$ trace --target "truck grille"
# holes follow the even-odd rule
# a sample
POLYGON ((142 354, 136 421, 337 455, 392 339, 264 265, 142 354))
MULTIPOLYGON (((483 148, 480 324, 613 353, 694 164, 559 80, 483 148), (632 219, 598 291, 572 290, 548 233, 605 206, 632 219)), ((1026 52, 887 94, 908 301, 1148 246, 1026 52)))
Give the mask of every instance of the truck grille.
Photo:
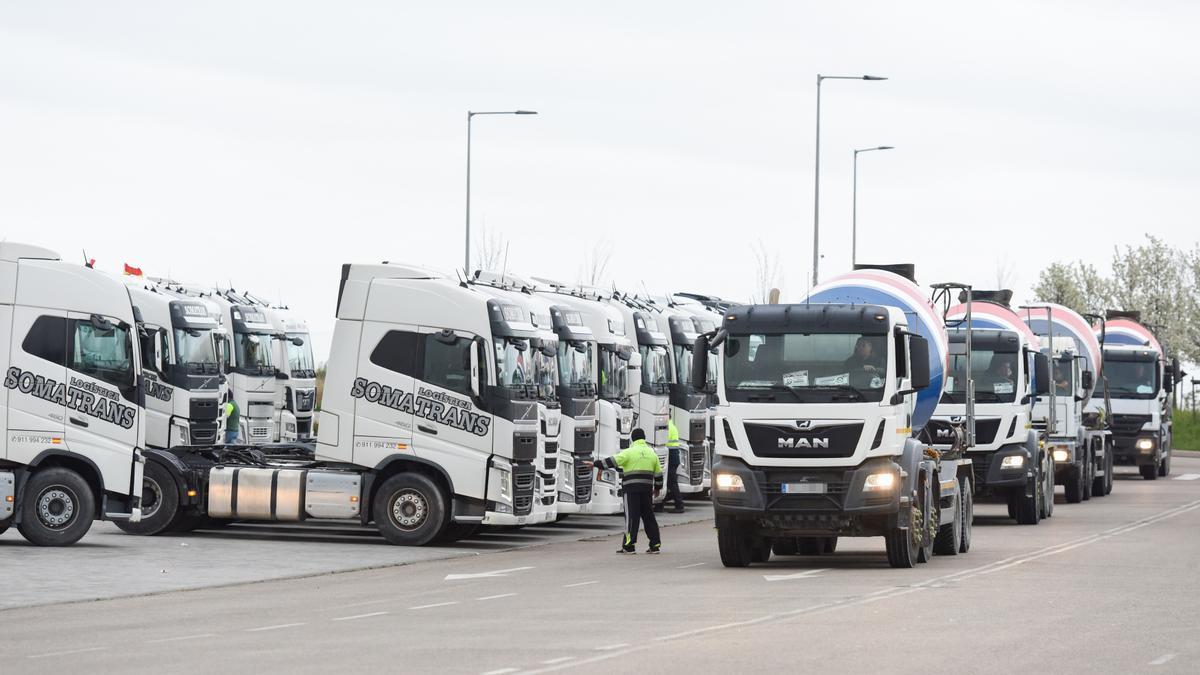
POLYGON ((297 427, 298 437, 301 439, 309 439, 312 435, 312 421, 311 417, 306 419, 297 419, 297 427))
POLYGON ((531 514, 534 495, 535 473, 532 465, 519 465, 513 467, 513 477, 514 493, 513 499, 514 515, 523 516, 531 514))
POLYGON ((705 466, 705 453, 702 445, 692 445, 689 449, 689 462, 688 469, 690 482, 692 486, 699 486, 702 484, 705 466))
POLYGON ((266 426, 254 426, 250 428, 249 432, 252 439, 261 440, 269 440, 271 435, 270 432, 270 427, 266 426))
POLYGON ((803 429, 792 426, 761 423, 745 423, 744 426, 754 454, 761 457, 782 458, 839 458, 852 456, 862 434, 863 422, 847 424, 839 424, 803 429))
POLYGON ((591 457, 577 455, 575 459, 574 471, 575 495, 575 502, 578 504, 585 504, 590 503, 593 487, 591 461, 591 457))
POLYGON ((313 389, 295 390, 295 412, 309 412, 313 410, 315 406, 315 400, 316 392, 313 389))
POLYGON ((1116 435, 1135 435, 1141 431, 1144 425, 1152 420, 1151 415, 1125 414, 1113 414, 1111 428, 1116 435))
POLYGON ((802 482, 798 480, 792 480, 783 474, 768 475, 766 480, 761 486, 768 510, 807 510, 811 511, 830 510, 838 510, 842 508, 849 485, 840 471, 835 474, 821 475, 808 474, 803 477, 812 482, 823 482, 825 486, 825 494, 783 494, 782 483, 802 482))
POLYGON ((211 445, 216 444, 217 438, 218 424, 215 422, 201 422, 191 421, 189 427, 190 445, 211 445))
POLYGON ((986 485, 988 471, 993 455, 992 453, 972 453, 970 457, 972 461, 974 485, 977 487, 986 485))
POLYGON ((976 437, 976 443, 979 445, 987 445, 995 442, 1001 419, 999 418, 986 418, 982 419, 976 419, 975 427, 976 437))

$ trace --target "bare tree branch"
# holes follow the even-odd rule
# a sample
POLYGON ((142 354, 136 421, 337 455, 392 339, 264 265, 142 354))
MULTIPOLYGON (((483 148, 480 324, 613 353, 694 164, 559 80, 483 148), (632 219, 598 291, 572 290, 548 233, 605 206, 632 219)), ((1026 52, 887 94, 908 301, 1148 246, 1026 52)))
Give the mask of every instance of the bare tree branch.
POLYGON ((585 253, 583 264, 580 272, 579 283, 590 286, 599 286, 603 279, 612 256, 614 247, 611 240, 606 237, 597 242, 589 252, 585 253))

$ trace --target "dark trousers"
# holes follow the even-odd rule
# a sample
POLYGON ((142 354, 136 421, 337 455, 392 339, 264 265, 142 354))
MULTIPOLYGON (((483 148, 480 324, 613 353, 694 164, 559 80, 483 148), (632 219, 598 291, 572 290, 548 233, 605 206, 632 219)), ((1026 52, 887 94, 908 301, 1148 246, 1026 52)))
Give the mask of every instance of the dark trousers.
POLYGON ((626 525, 626 532, 623 542, 623 547, 628 550, 633 550, 637 541, 639 522, 643 525, 652 548, 658 547, 661 543, 660 535, 653 507, 653 494, 649 491, 631 491, 627 488, 623 494, 626 525))
POLYGON ((677 509, 683 509, 683 499, 682 494, 679 489, 678 476, 678 470, 681 464, 683 448, 679 447, 669 448, 669 455, 667 473, 666 479, 667 483, 667 501, 672 501, 677 509))

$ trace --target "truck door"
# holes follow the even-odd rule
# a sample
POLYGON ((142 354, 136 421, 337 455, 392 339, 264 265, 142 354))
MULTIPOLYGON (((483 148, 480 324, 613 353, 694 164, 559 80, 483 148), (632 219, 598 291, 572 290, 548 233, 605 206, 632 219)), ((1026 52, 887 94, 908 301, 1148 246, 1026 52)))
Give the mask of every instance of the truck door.
POLYGON ((362 350, 356 377, 350 390, 354 403, 354 462, 371 467, 391 454, 412 452, 413 421, 412 404, 420 338, 416 326, 411 325, 366 321, 363 325, 361 340, 362 350))
POLYGON ((19 306, 13 308, 10 358, 4 381, 8 395, 7 434, 9 460, 26 463, 45 450, 64 447, 64 437, 66 386, 67 312, 19 306))
MULTIPOLYGON (((477 407, 472 399, 470 386, 472 334, 421 326, 421 378, 416 384, 414 403, 415 440, 418 455, 426 457, 445 467, 450 474, 473 482, 476 475, 480 480, 479 485, 471 485, 482 492, 485 472, 478 470, 492 453, 492 416, 477 407)), ((465 493, 468 486, 461 486, 456 478, 456 492, 465 493)))
POLYGON ((67 375, 69 386, 66 415, 66 440, 70 451, 86 456, 97 466, 104 477, 106 489, 127 492, 133 449, 142 447, 144 440, 138 395, 136 357, 132 327, 116 318, 68 312, 67 375))
POLYGON ((165 332, 157 326, 146 324, 138 326, 137 332, 140 348, 142 370, 146 384, 146 406, 145 415, 146 441, 148 445, 165 448, 173 445, 170 436, 170 422, 174 408, 174 387, 166 381, 163 371, 163 365, 169 358, 167 342, 164 338, 165 332))

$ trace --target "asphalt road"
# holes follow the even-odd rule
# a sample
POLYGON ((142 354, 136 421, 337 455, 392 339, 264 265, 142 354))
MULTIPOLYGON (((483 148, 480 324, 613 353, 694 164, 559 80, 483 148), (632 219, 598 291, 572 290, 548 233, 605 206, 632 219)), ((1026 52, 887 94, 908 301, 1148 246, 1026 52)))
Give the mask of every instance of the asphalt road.
MULTIPOLYGON (((1035 527, 1011 525, 998 506, 979 505, 971 553, 939 558, 910 571, 887 568, 880 539, 842 540, 835 556, 778 558, 747 570, 721 568, 710 523, 695 523, 666 528, 663 555, 615 556, 616 539, 563 537, 546 545, 352 572, 89 602, 14 608, 0 612, 0 672, 272 671, 309 672, 339 670, 470 673, 663 671, 970 672, 1200 672, 1200 646, 1195 639, 1200 593, 1200 458, 1175 457, 1172 477, 1148 483, 1123 469, 1112 495, 1075 506, 1059 502, 1053 518, 1035 527)), ((348 557, 367 547, 341 544, 348 557)), ((108 552, 121 561, 123 547, 108 552)))

